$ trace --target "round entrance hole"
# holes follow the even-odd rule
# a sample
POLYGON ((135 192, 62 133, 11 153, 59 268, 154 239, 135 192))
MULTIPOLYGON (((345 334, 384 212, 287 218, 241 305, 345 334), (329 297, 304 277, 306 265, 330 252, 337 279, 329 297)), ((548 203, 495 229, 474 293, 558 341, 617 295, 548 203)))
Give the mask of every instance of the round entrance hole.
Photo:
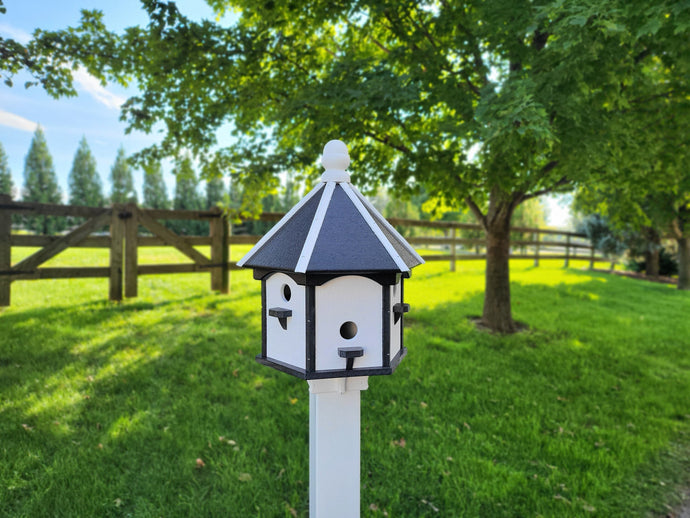
POLYGON ((347 321, 342 324, 340 328, 340 335, 345 339, 351 339, 355 337, 358 331, 357 326, 353 321, 347 321))
POLYGON ((285 301, 290 301, 291 297, 291 291, 290 287, 286 284, 284 284, 282 290, 282 294, 285 301))

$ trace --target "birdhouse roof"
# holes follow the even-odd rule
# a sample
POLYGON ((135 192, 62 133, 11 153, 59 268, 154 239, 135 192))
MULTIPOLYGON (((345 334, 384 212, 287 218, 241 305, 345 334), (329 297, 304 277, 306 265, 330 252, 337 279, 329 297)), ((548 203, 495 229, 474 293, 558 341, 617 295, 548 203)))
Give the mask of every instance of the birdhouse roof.
POLYGON ((237 264, 246 267, 302 273, 388 272, 409 273, 410 268, 422 264, 423 260, 405 240, 349 181, 349 175, 343 170, 326 170, 320 184, 311 191, 266 234, 237 264))

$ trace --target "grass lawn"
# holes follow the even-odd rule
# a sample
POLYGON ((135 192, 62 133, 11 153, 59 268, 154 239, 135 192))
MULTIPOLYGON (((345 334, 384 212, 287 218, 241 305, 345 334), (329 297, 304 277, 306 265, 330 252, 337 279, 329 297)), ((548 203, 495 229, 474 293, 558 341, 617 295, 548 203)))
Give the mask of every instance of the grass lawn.
MULTIPOLYGON (((412 308, 406 323, 406 344, 410 353, 393 376, 371 378, 369 390, 362 394, 362 516, 401 517, 661 517, 677 502, 678 488, 690 482, 690 294, 662 285, 586 271, 584 261, 564 270, 560 261, 543 261, 539 268, 515 261, 512 272, 514 317, 530 325, 530 331, 505 338, 476 331, 466 317, 482 312, 483 263, 458 262, 458 273, 449 273, 447 263, 431 263, 415 269, 405 288, 412 308)), ((248 271, 231 273, 231 295, 210 294, 208 274, 140 277, 140 298, 117 304, 107 302, 107 280, 18 281, 12 285, 12 307, 0 312, 0 516, 53 517, 307 516, 308 502, 308 383, 257 364, 254 359, 260 348, 260 287, 248 271)), ((107 255, 72 249, 54 259, 51 264, 107 265, 107 255)), ((160 250, 142 250, 140 262, 171 261, 160 250)), ((242 256, 242 247, 235 247, 232 259, 242 256)))

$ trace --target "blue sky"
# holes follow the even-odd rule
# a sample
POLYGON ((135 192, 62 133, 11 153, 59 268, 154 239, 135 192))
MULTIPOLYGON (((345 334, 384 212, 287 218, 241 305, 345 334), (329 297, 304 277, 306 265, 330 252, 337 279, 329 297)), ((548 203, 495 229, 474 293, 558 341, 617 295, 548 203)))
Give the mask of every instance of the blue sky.
MULTIPOLYGON (((43 128, 54 163, 58 181, 64 196, 68 193, 68 176, 79 141, 84 135, 95 157, 106 196, 110 189, 109 173, 121 144, 129 155, 155 142, 158 137, 137 132, 125 136, 125 124, 119 121, 119 105, 137 92, 133 89, 125 89, 118 85, 101 86, 93 77, 80 70, 75 76, 75 85, 80 95, 75 98, 52 99, 39 87, 23 88, 25 76, 17 76, 12 89, 0 82, 0 141, 7 154, 15 188, 22 187, 24 163, 36 125, 40 124, 43 128)), ((118 31, 128 26, 145 24, 148 19, 137 0, 3 0, 8 12, 4 15, 0 14, 0 36, 27 42, 36 28, 59 29, 78 24, 81 9, 98 9, 104 12, 106 24, 110 29, 118 31)), ((183 14, 196 19, 212 19, 216 16, 203 0, 177 0, 177 6, 183 14)), ((544 198, 548 209, 550 225, 564 227, 568 225, 569 211, 555 198, 544 198)), ((164 162, 163 167, 169 198, 174 194, 174 177, 170 174, 171 162, 164 162)), ((135 186, 141 199, 142 171, 134 170, 135 186)))
MULTIPOLYGON (((157 136, 140 133, 124 134, 125 124, 119 121, 119 105, 136 92, 132 89, 125 89, 117 85, 101 86, 96 79, 81 70, 75 74, 75 86, 79 93, 78 97, 54 100, 39 87, 24 88, 23 83, 27 76, 16 76, 14 88, 0 83, 0 141, 7 154, 15 188, 23 186, 24 163, 36 125, 42 125, 53 160, 58 180, 64 197, 68 192, 67 179, 79 141, 84 135, 96 159, 98 170, 107 195, 110 189, 109 173, 121 144, 129 155, 155 142, 157 136)), ((0 35, 26 43, 36 28, 59 29, 78 24, 81 9, 98 9, 104 12, 106 24, 111 30, 118 30, 131 25, 145 24, 148 20, 138 0, 65 0, 58 2, 51 0, 4 0, 8 12, 0 17, 0 35)), ((194 18, 214 18, 213 11, 201 0, 178 0, 177 5, 184 14, 194 18)), ((170 173, 171 163, 165 163, 164 168, 169 197, 174 193, 174 179, 170 173)), ((141 199, 142 171, 134 170, 135 183, 141 199)))

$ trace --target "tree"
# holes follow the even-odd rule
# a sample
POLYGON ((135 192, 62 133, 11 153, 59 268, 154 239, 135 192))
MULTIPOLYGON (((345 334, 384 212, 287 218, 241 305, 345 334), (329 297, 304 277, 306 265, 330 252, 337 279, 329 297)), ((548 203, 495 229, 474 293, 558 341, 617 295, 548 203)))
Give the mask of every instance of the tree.
POLYGON ((96 161, 92 154, 85 137, 82 137, 77 150, 75 154, 71 170, 68 178, 70 193, 70 204, 75 205, 81 205, 95 207, 102 207, 104 203, 101 181, 96 168, 96 161))
MULTIPOLYGON (((482 320, 486 327, 502 333, 516 330, 511 314, 509 272, 510 220, 519 204, 543 194, 568 190, 593 178, 611 180, 610 158, 628 131, 614 117, 628 102, 626 87, 645 64, 665 52, 681 56, 689 17, 681 2, 608 1, 566 0, 472 2, 466 1, 337 2, 318 0, 306 3, 206 0, 218 13, 237 8, 240 20, 230 28, 209 21, 193 22, 182 15, 172 2, 145 0, 151 23, 145 28, 130 28, 120 35, 107 31, 98 12, 85 12, 80 26, 70 31, 39 32, 35 41, 43 66, 78 62, 102 80, 137 81, 143 91, 123 105, 123 115, 132 128, 150 132, 161 121, 168 130, 160 143, 142 153, 141 159, 174 154, 184 147, 201 158, 206 174, 227 171, 244 182, 244 193, 274 188, 269 179, 286 170, 316 175, 314 160, 326 139, 341 138, 348 141, 356 173, 352 178, 364 188, 389 183, 401 196, 422 183, 431 196, 441 198, 449 205, 467 204, 487 233, 486 288, 482 320), (229 120, 234 124, 238 145, 207 154, 216 141, 213 131, 229 120)), ((262 197, 248 196, 256 210, 262 197)))
MULTIPOLYGON (((24 184, 22 197, 24 201, 44 203, 60 203, 62 198, 52 160, 42 128, 38 126, 31 141, 29 152, 25 158, 24 177, 24 184)), ((26 226, 34 232, 47 235, 56 233, 64 229, 66 224, 64 219, 48 216, 26 216, 25 221, 26 226)))
POLYGON ((684 152, 686 136, 690 130, 690 101, 687 96, 689 64, 684 52, 680 53, 672 47, 666 52, 655 56, 645 65, 633 84, 627 85, 632 100, 621 115, 620 122, 630 128, 629 136, 624 145, 622 154, 612 157, 621 173, 615 183, 594 182, 581 188, 576 199, 579 207, 606 215, 618 228, 624 228, 637 234, 642 239, 648 275, 659 275, 660 237, 665 234, 675 238, 678 248, 678 289, 690 290, 690 173, 687 168, 687 159, 684 152))
POLYGON ((9 166, 6 154, 3 147, 0 143, 0 194, 6 194, 13 197, 13 184, 11 176, 11 172, 9 166))
POLYGON ((222 178, 217 177, 206 180, 206 208, 209 209, 222 205, 224 201, 224 184, 222 178))
POLYGON ((628 248, 628 243, 630 239, 630 234, 612 226, 607 218, 598 213, 594 213, 582 218, 577 225, 577 232, 585 234, 590 241, 593 247, 601 252, 607 257, 617 257, 624 253, 628 248))
MULTIPOLYGON (((174 168, 173 173, 176 179, 176 186, 173 204, 173 208, 177 210, 202 210, 204 202, 198 191, 198 180, 194 171, 191 158, 188 154, 179 159, 174 168)), ((201 235, 208 234, 208 223, 194 220, 174 220, 168 224, 177 233, 183 235, 201 235)))
POLYGON ((112 191, 110 199, 111 203, 137 203, 137 195, 134 187, 131 168, 129 164, 123 147, 121 146, 118 150, 116 158, 111 170, 111 175, 112 191))
POLYGON ((147 208, 158 209, 169 209, 170 205, 163 176, 162 169, 160 162, 154 162, 144 167, 143 196, 143 206, 147 208))

